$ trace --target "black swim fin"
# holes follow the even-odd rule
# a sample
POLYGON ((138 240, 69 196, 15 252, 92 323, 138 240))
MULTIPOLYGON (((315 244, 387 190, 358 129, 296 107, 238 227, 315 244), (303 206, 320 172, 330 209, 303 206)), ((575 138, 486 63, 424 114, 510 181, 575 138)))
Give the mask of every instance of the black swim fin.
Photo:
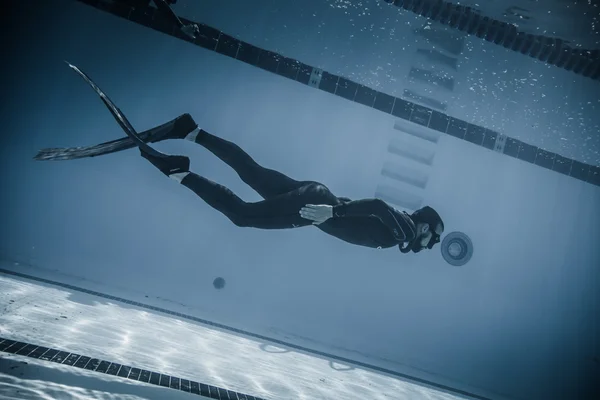
POLYGON ((68 66, 78 73, 92 88, 100 97, 117 122, 134 143, 142 150, 148 154, 157 157, 167 157, 169 156, 156 150, 150 146, 138 136, 138 134, 130 123, 121 111, 87 75, 76 66, 66 62, 68 66))
POLYGON ((141 138, 121 111, 87 75, 77 67, 69 63, 67 64, 74 70, 96 91, 111 113, 130 139, 140 148, 141 155, 149 161, 162 172, 168 176, 177 173, 188 172, 190 163, 189 158, 182 156, 178 156, 168 155, 158 151, 149 145, 141 138))
POLYGON ((141 156, 146 159, 151 163, 164 174, 168 176, 179 173, 189 172, 190 162, 189 158, 184 156, 174 155, 167 155, 163 157, 156 157, 147 153, 140 149, 141 156))
MULTIPOLYGON (((42 148, 33 158, 39 161, 47 161, 70 160, 105 155, 137 147, 129 137, 129 135, 122 138, 88 146, 83 146, 56 148, 42 148)), ((142 132, 138 133, 139 137, 148 143, 152 143, 170 139, 184 139, 186 135, 196 129, 197 125, 189 114, 184 114, 166 123, 142 132)))

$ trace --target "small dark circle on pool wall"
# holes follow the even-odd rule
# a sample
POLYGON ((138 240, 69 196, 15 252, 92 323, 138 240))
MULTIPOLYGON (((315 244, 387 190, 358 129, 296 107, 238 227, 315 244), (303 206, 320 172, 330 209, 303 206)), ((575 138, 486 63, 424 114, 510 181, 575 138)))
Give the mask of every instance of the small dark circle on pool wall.
POLYGON ((465 234, 461 232, 451 232, 443 239, 441 247, 442 256, 450 265, 457 266, 465 265, 471 258, 473 253, 473 245, 471 239, 465 234))
POLYGON ((224 278, 220 277, 217 277, 213 282, 213 286, 217 289, 221 289, 225 286, 225 282, 224 278))

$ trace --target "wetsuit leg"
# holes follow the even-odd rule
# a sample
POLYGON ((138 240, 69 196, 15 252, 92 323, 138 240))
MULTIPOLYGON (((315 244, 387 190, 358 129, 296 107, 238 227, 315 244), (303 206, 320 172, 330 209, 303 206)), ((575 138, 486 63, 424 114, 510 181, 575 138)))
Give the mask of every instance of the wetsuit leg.
POLYGON ((184 25, 177 15, 173 11, 169 6, 174 2, 167 0, 153 0, 158 9, 164 17, 168 19, 175 25, 179 28, 182 28, 184 25))
POLYGON ((311 225, 312 221, 303 218, 299 215, 299 211, 305 204, 323 204, 336 205, 341 202, 323 185, 316 182, 309 182, 286 193, 281 193, 258 202, 251 203, 245 202, 237 196, 229 189, 196 174, 190 172, 185 174, 180 183, 193 191, 212 207, 226 216, 236 225, 242 227, 251 227, 263 229, 284 229, 311 225))
POLYGON ((265 199, 268 199, 294 190, 313 182, 301 181, 295 180, 277 171, 266 168, 260 165, 242 149, 238 145, 213 135, 203 130, 199 130, 197 135, 194 140, 207 149, 235 170, 242 180, 265 199))

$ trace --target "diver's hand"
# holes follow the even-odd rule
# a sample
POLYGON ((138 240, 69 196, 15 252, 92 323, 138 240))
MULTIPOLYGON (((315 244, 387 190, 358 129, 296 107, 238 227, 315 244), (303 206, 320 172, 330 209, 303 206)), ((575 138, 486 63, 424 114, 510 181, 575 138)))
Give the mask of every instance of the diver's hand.
POLYGON ((313 224, 318 225, 333 217, 333 206, 329 205, 316 205, 308 204, 299 211, 300 215, 304 218, 313 221, 313 224))
POLYGON ((192 39, 196 39, 198 34, 199 34, 199 29, 198 25, 194 24, 190 24, 183 26, 181 29, 181 31, 192 39))

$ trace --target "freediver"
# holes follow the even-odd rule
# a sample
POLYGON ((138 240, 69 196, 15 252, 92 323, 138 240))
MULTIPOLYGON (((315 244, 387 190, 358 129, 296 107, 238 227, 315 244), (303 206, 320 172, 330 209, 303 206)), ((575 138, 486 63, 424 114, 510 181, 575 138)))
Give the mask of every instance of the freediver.
POLYGON ((192 190, 209 205, 226 216, 237 226, 264 229, 286 229, 314 225, 322 231, 352 244, 375 248, 388 248, 399 245, 402 252, 418 252, 425 248, 431 249, 439 240, 444 228, 443 221, 434 209, 426 206, 410 214, 400 212, 380 199, 365 199, 352 201, 348 198, 335 196, 324 184, 314 181, 297 181, 279 172, 260 165, 238 145, 218 137, 198 127, 189 114, 185 114, 164 139, 185 139, 204 147, 231 167, 243 181, 258 193, 264 200, 251 203, 244 201, 227 188, 189 170, 190 162, 189 157, 174 155, 157 157, 140 148, 140 154, 164 174, 192 190))
POLYGON ((445 226, 440 216, 433 208, 426 206, 410 214, 399 211, 382 200, 374 198, 355 200, 334 195, 324 184, 314 181, 297 181, 280 172, 260 166, 254 159, 236 144, 216 136, 200 128, 189 114, 184 114, 177 118, 159 138, 155 138, 152 142, 170 139, 184 139, 203 146, 232 168, 242 180, 257 192, 264 200, 256 202, 245 202, 228 188, 190 171, 190 161, 188 157, 179 155, 167 155, 157 151, 142 140, 124 115, 87 75, 73 65, 68 65, 85 79, 99 95, 124 131, 139 149, 141 155, 163 173, 191 190, 213 208, 226 216, 231 222, 240 227, 249 227, 261 229, 283 229, 298 228, 313 225, 325 233, 352 244, 380 249, 398 246, 401 252, 406 253, 410 251, 417 253, 424 249, 430 249, 439 242, 445 226))

